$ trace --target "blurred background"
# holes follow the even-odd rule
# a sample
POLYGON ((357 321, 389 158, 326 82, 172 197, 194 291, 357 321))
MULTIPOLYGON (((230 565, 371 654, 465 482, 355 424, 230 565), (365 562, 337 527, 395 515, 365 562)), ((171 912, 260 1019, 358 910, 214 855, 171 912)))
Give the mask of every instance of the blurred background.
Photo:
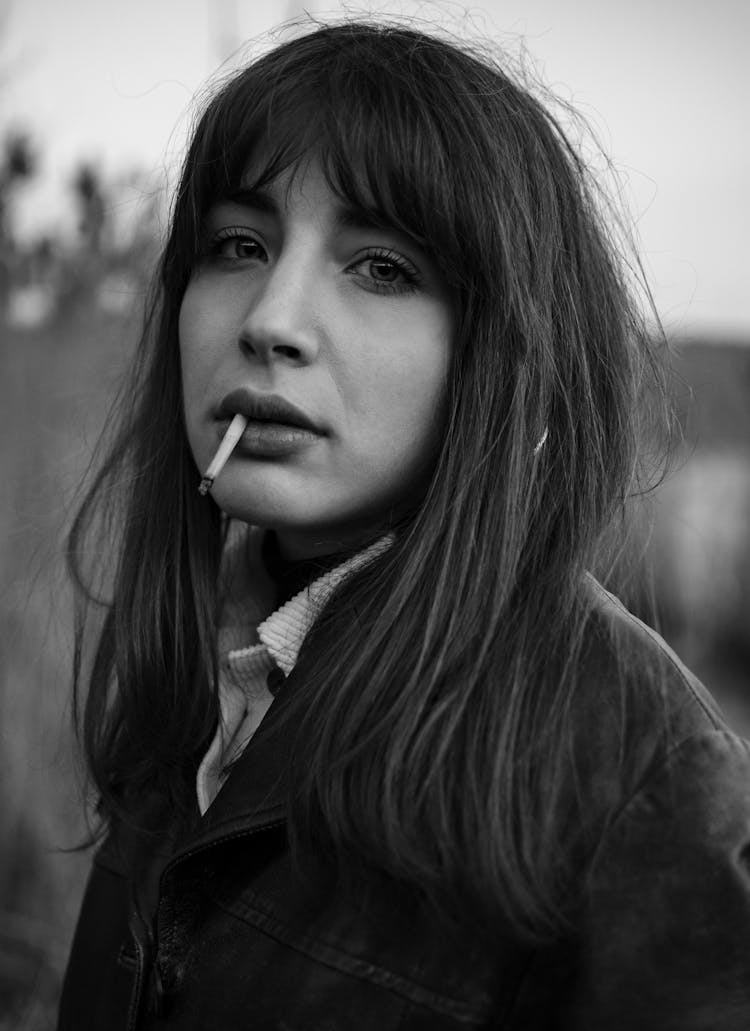
MULTIPOLYGON (((83 837, 81 778, 68 726, 71 647, 71 596, 62 561, 63 540, 79 481, 131 350, 168 210, 168 199, 198 96, 208 81, 279 39, 273 26, 302 14, 302 4, 235 0, 16 0, 0 0, 0 466, 0 1030, 51 1028, 64 964, 89 858, 71 850, 83 837)), ((490 37, 584 114, 618 173, 610 184, 632 217, 641 254, 674 355, 685 442, 674 472, 657 494, 655 527, 648 543, 663 634, 720 698, 733 723, 750 732, 750 295, 748 276, 750 141, 746 120, 750 67, 746 59, 750 8, 743 0, 631 0, 627 5, 607 0, 487 0, 469 10, 447 3, 305 4, 315 18, 389 14, 447 27, 462 37, 490 37)))

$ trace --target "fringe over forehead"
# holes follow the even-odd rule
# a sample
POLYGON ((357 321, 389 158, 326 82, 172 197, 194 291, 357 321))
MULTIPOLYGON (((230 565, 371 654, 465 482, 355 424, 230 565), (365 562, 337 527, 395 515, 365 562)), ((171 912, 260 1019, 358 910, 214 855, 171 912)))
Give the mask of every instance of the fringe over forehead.
POLYGON ((331 189, 346 205, 362 211, 374 222, 406 233, 430 253, 451 287, 476 286, 481 263, 491 258, 487 248, 493 226, 512 217, 506 204, 516 190, 502 180, 543 174, 544 168, 531 168, 519 153, 525 147, 522 125, 531 116, 549 136, 550 130, 541 107, 500 71, 456 47, 407 28, 358 24, 327 27, 284 44, 258 59, 228 82, 210 102, 198 125, 187 160, 174 221, 191 212, 195 230, 210 205, 242 186, 259 186, 314 156, 320 163, 331 189), (253 182, 244 180, 250 161, 253 166, 253 182))

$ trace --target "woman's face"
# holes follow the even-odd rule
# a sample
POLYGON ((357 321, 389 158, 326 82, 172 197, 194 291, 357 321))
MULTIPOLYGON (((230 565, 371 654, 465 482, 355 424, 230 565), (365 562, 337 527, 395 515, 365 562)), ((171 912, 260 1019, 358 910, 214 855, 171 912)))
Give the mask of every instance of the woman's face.
POLYGON ((429 257, 402 233, 367 226, 332 193, 318 165, 311 161, 292 178, 289 172, 258 192, 242 193, 208 211, 203 255, 187 288, 180 311, 179 331, 187 433, 197 466, 202 473, 210 463, 232 416, 238 411, 252 418, 212 490, 215 501, 229 515, 277 531, 282 549, 289 557, 305 557, 358 543, 385 526, 424 490, 433 466, 444 421, 444 403, 453 318, 448 292, 429 257))

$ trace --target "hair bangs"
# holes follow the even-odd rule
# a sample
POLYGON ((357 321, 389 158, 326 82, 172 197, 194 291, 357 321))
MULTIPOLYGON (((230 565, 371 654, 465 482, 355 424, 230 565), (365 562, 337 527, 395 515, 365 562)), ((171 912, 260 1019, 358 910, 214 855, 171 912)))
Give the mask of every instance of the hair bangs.
POLYGON ((319 162, 329 187, 345 206, 362 214, 368 222, 406 234, 430 254, 449 284, 461 274, 455 226, 460 222, 452 176, 446 170, 454 164, 436 127, 438 118, 423 97, 415 96, 413 80, 401 80, 395 72, 384 80, 379 62, 348 60, 325 67, 298 54, 295 63, 276 54, 268 55, 223 89, 209 105, 197 130, 189 191, 196 243, 200 235, 200 224, 211 205, 241 189, 263 187, 291 169, 290 185, 311 159, 319 162))
POLYGON ((321 129, 321 111, 304 89, 289 91, 281 84, 270 90, 258 70, 252 66, 239 80, 232 82, 214 98, 205 113, 197 132, 195 157, 190 185, 192 208, 200 221, 212 205, 244 188, 267 184, 290 168, 295 168, 312 149, 321 129), (247 181, 251 169, 252 183, 247 181))

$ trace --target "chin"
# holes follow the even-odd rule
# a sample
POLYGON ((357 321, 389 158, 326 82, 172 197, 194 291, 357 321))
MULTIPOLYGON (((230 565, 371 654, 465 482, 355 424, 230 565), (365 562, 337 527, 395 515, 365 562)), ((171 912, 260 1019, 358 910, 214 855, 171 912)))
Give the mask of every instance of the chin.
POLYGON ((283 511, 276 506, 252 501, 242 496, 238 497, 234 492, 227 492, 215 489, 211 492, 215 502, 224 513, 231 518, 240 520, 249 524, 270 528, 274 528, 283 518, 283 511))
POLYGON ((223 482, 217 481, 212 490, 213 500, 227 516, 250 524, 272 529, 285 529, 304 530, 310 523, 315 510, 309 499, 297 497, 294 493, 281 490, 251 490, 245 485, 239 485, 227 480, 223 482))

